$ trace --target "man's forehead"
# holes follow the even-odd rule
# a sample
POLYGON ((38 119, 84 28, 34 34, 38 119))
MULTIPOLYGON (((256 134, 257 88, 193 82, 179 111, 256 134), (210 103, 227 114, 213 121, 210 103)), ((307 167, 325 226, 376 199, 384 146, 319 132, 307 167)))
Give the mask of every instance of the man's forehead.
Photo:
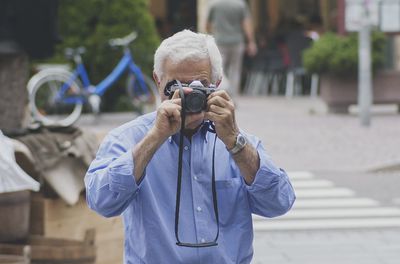
POLYGON ((209 59, 200 59, 196 60, 192 59, 190 60, 186 60, 179 62, 175 62, 168 60, 165 61, 164 68, 165 72, 174 77, 187 78, 189 81, 191 76, 200 75, 203 79, 210 78, 211 72, 211 65, 209 59))
POLYGON ((204 86, 208 86, 210 85, 210 81, 207 79, 195 79, 187 80, 177 79, 171 78, 173 79, 168 79, 167 82, 166 87, 168 87, 178 83, 177 81, 178 81, 183 85, 188 85, 192 83, 194 81, 200 81, 204 86))

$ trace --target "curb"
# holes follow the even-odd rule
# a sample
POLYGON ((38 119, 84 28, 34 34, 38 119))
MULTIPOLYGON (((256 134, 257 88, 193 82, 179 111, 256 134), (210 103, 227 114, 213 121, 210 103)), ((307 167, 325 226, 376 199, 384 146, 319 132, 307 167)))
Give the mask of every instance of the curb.
POLYGON ((400 171, 400 160, 396 161, 394 161, 390 163, 388 163, 384 165, 372 167, 366 170, 368 172, 385 172, 400 171))

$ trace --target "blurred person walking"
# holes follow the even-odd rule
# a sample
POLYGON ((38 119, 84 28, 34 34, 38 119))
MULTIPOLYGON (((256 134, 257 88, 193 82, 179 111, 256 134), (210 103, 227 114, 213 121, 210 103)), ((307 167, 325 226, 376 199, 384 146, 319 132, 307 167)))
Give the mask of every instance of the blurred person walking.
POLYGON ((230 93, 232 97, 236 97, 240 93, 241 74, 243 58, 245 50, 249 56, 253 57, 257 52, 257 48, 254 37, 254 32, 249 9, 245 1, 241 0, 216 0, 211 3, 208 15, 206 28, 208 33, 212 33, 214 36, 219 49, 223 58, 223 67, 230 85, 228 92, 230 93))

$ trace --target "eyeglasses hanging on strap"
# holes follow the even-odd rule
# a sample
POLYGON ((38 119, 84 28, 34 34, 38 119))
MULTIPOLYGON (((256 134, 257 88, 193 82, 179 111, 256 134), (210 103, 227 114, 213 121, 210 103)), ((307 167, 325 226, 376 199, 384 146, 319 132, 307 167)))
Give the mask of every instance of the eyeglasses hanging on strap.
POLYGON ((176 199, 175 222, 175 234, 177 242, 176 243, 178 246, 198 248, 203 247, 207 247, 216 246, 219 244, 217 242, 219 234, 219 221, 217 199, 215 177, 215 148, 217 136, 212 122, 208 122, 208 130, 211 132, 215 133, 215 137, 214 141, 212 163, 212 192, 213 202, 215 217, 217 225, 217 232, 214 240, 212 241, 200 243, 192 243, 184 242, 180 241, 179 236, 179 222, 180 200, 181 194, 182 172, 183 143, 183 141, 186 115, 185 110, 185 95, 181 84, 178 80, 178 84, 180 85, 179 91, 181 99, 181 109, 182 107, 181 116, 181 126, 180 135, 179 150, 178 169, 177 190, 176 199))

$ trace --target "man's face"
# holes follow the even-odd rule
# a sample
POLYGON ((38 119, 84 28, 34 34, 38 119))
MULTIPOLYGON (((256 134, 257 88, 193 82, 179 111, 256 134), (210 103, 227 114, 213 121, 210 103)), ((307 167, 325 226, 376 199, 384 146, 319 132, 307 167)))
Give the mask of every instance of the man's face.
MULTIPOLYGON (((209 59, 205 59, 201 60, 189 60, 176 64, 172 63, 171 61, 167 60, 164 65, 164 73, 161 79, 159 79, 158 87, 159 91, 162 101, 166 100, 169 98, 164 95, 164 89, 168 82, 175 80, 178 80, 183 83, 190 84, 193 80, 197 80, 201 81, 204 86, 209 86, 211 81, 211 65, 209 59)), ((190 118, 190 122, 184 126, 188 129, 194 129, 198 127, 202 122, 204 118, 204 113, 193 114, 190 118)))
POLYGON ((168 99, 168 97, 164 95, 164 89, 168 82, 175 80, 178 80, 182 83, 190 84, 194 80, 198 80, 202 82, 206 87, 210 84, 211 76, 211 67, 210 62, 207 58, 202 60, 187 60, 177 64, 172 63, 171 61, 167 60, 164 65, 164 74, 158 84, 159 92, 163 101, 168 99))

